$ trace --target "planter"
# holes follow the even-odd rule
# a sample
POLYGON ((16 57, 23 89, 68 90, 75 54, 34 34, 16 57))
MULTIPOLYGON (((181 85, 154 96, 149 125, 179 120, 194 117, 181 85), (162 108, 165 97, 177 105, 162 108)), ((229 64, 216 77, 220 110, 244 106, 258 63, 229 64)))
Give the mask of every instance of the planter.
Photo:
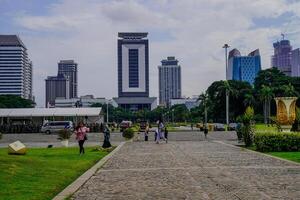
POLYGON ((284 131, 290 131, 291 128, 294 121, 296 117, 296 103, 297 97, 279 97, 275 98, 277 110, 276 119, 278 123, 284 131))
POLYGON ((69 141, 68 139, 64 139, 66 140, 62 140, 61 143, 64 147, 68 147, 69 141))

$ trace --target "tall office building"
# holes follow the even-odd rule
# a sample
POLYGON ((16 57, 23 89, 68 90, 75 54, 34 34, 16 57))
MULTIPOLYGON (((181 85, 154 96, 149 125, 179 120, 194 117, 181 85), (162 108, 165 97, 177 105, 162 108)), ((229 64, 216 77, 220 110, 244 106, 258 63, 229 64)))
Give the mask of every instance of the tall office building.
POLYGON ((159 74, 159 104, 162 105, 166 106, 170 106, 171 100, 172 99, 180 99, 181 97, 181 67, 182 66, 178 65, 178 60, 175 59, 175 57, 166 57, 168 58, 161 61, 161 66, 158 66, 159 74))
POLYGON ((294 77, 300 77, 300 49, 298 48, 292 51, 291 60, 291 75, 294 77))
POLYGON ((248 56, 241 56, 240 52, 236 49, 233 49, 233 50, 229 52, 228 66, 227 75, 227 80, 233 80, 244 81, 249 82, 252 86, 258 73, 261 69, 261 61, 260 54, 258 49, 248 54, 248 56))
POLYGON ((149 56, 148 41, 147 37, 148 33, 126 33, 118 33, 118 96, 120 97, 114 99, 118 104, 120 106, 126 109, 132 110, 151 109, 155 107, 156 102, 156 98, 152 97, 149 97, 149 56))
POLYGON ((69 99, 70 97, 70 91, 69 93, 70 85, 69 78, 64 76, 63 74, 60 74, 56 76, 48 76, 45 80, 46 92, 45 107, 54 107, 55 105, 55 99, 59 97, 60 98, 69 99))
POLYGON ((73 61, 75 60, 61 60, 58 64, 58 75, 61 74, 62 74, 66 77, 68 77, 70 86, 69 93, 70 93, 69 96, 71 98, 77 98, 78 94, 78 87, 77 68, 78 64, 73 61))
POLYGON ((290 41, 288 40, 283 39, 283 40, 273 43, 274 50, 274 54, 272 57, 271 61, 272 67, 276 67, 277 68, 286 75, 289 76, 291 76, 291 62, 292 46, 290 45, 290 41))
POLYGON ((21 40, 17 35, 0 35, 0 95, 17 95, 23 98, 28 99, 33 99, 32 92, 32 62, 28 59, 27 49, 24 44, 21 40))

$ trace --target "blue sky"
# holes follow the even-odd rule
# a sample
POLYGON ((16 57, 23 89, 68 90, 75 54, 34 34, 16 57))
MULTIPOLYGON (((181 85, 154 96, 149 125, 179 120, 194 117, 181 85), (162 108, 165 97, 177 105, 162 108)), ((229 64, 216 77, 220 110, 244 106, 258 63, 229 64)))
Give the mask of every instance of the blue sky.
POLYGON ((162 59, 168 56, 176 56, 182 68, 183 80, 183 94, 187 96, 196 95, 205 90, 213 81, 225 78, 223 43, 229 43, 232 48, 238 48, 243 55, 259 47, 262 57, 262 68, 270 68, 270 58, 272 54, 272 42, 281 39, 280 33, 284 32, 295 48, 300 47, 300 1, 294 0, 159 0, 114 0, 108 1, 98 0, 0 0, 0 34, 18 34, 28 48, 29 55, 34 65, 34 92, 39 106, 44 105, 44 80, 47 76, 57 74, 57 62, 61 59, 74 59, 79 65, 79 95, 92 94, 99 97, 110 97, 117 96, 117 82, 116 49, 117 31, 149 31, 150 53, 150 94, 158 97, 158 72, 157 67, 162 59))

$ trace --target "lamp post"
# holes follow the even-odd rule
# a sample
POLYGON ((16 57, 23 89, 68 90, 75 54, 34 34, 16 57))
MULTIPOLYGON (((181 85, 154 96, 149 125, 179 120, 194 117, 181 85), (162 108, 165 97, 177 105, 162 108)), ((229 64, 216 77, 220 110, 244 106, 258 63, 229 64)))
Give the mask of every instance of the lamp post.
POLYGON ((106 119, 108 125, 109 122, 109 115, 108 111, 109 113, 108 109, 108 105, 110 101, 111 100, 106 100, 106 110, 107 108, 106 112, 106 116, 107 120, 106 119))
MULTIPOLYGON (((229 122, 229 92, 227 87, 226 90, 226 122, 228 128, 229 122)), ((230 46, 228 44, 224 44, 223 48, 225 49, 225 54, 226 70, 226 80, 227 82, 228 67, 228 63, 227 50, 230 46)))

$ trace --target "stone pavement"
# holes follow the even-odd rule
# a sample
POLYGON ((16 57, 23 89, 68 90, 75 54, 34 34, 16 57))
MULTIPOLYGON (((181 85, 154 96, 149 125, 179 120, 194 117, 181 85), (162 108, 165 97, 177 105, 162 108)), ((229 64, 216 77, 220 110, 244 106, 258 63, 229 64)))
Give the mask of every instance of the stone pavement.
POLYGON ((128 142, 97 172, 70 198, 74 200, 116 199, 212 199, 216 200, 233 199, 245 199, 249 200, 268 199, 300 199, 300 165, 255 153, 235 147, 213 139, 216 139, 230 142, 233 136, 218 134, 214 138, 211 135, 209 140, 205 140, 198 135, 193 136, 191 135, 176 134, 170 133, 170 140, 168 144, 156 144, 152 141, 146 142, 128 142), (186 141, 179 141, 178 137, 182 140, 186 141))

